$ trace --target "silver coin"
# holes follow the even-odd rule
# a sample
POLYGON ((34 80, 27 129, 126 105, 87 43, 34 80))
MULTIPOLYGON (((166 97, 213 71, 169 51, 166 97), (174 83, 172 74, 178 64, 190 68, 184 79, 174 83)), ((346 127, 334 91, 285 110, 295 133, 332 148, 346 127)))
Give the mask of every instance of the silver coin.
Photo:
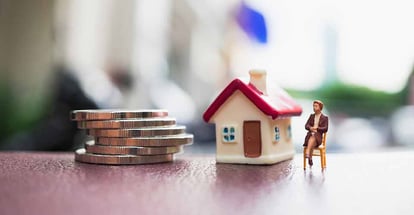
POLYGON ((97 137, 138 137, 159 136, 172 135, 183 134, 185 131, 185 126, 169 126, 167 127, 151 127, 147 128, 125 129, 90 129, 86 130, 86 134, 89 135, 97 137))
POLYGON ((163 136, 151 137, 145 137, 123 138, 100 137, 95 137, 95 143, 100 145, 119 146, 133 146, 156 147, 174 146, 185 145, 191 145, 193 141, 193 134, 182 134, 180 135, 163 136))
POLYGON ((76 110, 71 112, 71 120, 77 121, 96 120, 101 120, 122 119, 143 118, 160 117, 164 117, 168 116, 168 111, 166 110, 108 110, 98 109, 96 110, 76 110))
POLYGON ((84 163, 103 164, 119 165, 126 164, 147 164, 167 162, 171 162, 174 158, 173 154, 157 155, 145 155, 141 156, 135 155, 104 155, 88 153, 86 151, 83 147, 82 149, 76 150, 75 155, 75 161, 84 162, 84 163))
POLYGON ((144 119, 136 119, 116 120, 112 120, 90 121, 79 121, 77 122, 78 128, 83 129, 103 129, 108 128, 106 129, 128 128, 138 128, 145 127, 164 126, 168 126, 175 125, 176 121, 174 118, 148 118, 144 119))
POLYGON ((87 153, 101 154, 112 155, 151 155, 170 154, 177 153, 182 151, 182 146, 159 147, 148 147, 126 146, 111 146, 99 145, 95 145, 95 144, 93 140, 85 143, 85 148, 87 153))

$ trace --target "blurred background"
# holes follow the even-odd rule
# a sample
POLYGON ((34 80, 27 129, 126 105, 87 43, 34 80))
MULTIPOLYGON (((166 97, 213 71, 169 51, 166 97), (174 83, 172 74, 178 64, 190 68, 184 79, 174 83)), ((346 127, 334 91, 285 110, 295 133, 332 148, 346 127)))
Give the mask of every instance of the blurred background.
POLYGON ((319 99, 325 102, 324 112, 330 117, 330 127, 327 144, 328 152, 353 152, 414 149, 414 133, 411 127, 414 123, 414 83, 413 76, 414 54, 413 2, 394 0, 377 1, 329 0, 250 0, 207 1, 191 0, 120 0, 0 0, 0 149, 5 150, 39 150, 62 151, 73 150, 81 145, 85 137, 69 119, 69 111, 77 109, 112 108, 142 109, 165 108, 196 137, 192 149, 196 152, 214 151, 214 126, 202 121, 202 114, 218 93, 235 77, 248 76, 248 70, 254 68, 266 69, 273 84, 283 87, 304 107, 303 116, 292 118, 295 147, 300 151, 305 135, 304 124, 312 110, 312 100, 319 99))

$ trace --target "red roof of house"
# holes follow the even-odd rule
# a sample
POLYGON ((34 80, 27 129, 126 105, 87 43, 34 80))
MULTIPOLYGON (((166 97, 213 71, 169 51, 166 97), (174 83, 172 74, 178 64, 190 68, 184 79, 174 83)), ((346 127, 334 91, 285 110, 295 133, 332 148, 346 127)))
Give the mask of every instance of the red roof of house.
POLYGON ((204 113, 203 117, 206 122, 209 122, 211 118, 226 100, 237 90, 241 92, 259 109, 265 114, 272 117, 274 119, 281 117, 300 116, 302 112, 301 106, 294 101, 287 92, 282 89, 275 86, 271 86, 267 88, 268 95, 263 95, 263 93, 254 86, 247 81, 237 78, 230 83, 219 95, 207 109, 204 113))

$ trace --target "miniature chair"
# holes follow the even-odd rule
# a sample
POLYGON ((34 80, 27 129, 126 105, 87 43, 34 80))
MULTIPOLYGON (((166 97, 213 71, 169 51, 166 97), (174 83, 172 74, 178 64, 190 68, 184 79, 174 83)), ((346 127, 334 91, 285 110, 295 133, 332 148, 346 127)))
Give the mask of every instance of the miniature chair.
MULTIPOLYGON (((321 163, 321 167, 323 171, 326 167, 326 142, 327 132, 322 134, 322 141, 321 145, 313 150, 312 156, 320 156, 321 163)), ((304 147, 303 154, 303 158, 304 170, 306 170, 306 148, 308 147, 304 147)))

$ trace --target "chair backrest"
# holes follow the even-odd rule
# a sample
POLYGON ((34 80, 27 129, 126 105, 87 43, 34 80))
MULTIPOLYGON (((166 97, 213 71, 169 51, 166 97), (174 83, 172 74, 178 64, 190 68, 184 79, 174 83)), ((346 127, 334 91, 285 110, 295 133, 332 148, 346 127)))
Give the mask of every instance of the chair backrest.
POLYGON ((322 134, 322 143, 323 147, 326 147, 326 144, 327 132, 326 132, 322 134))

